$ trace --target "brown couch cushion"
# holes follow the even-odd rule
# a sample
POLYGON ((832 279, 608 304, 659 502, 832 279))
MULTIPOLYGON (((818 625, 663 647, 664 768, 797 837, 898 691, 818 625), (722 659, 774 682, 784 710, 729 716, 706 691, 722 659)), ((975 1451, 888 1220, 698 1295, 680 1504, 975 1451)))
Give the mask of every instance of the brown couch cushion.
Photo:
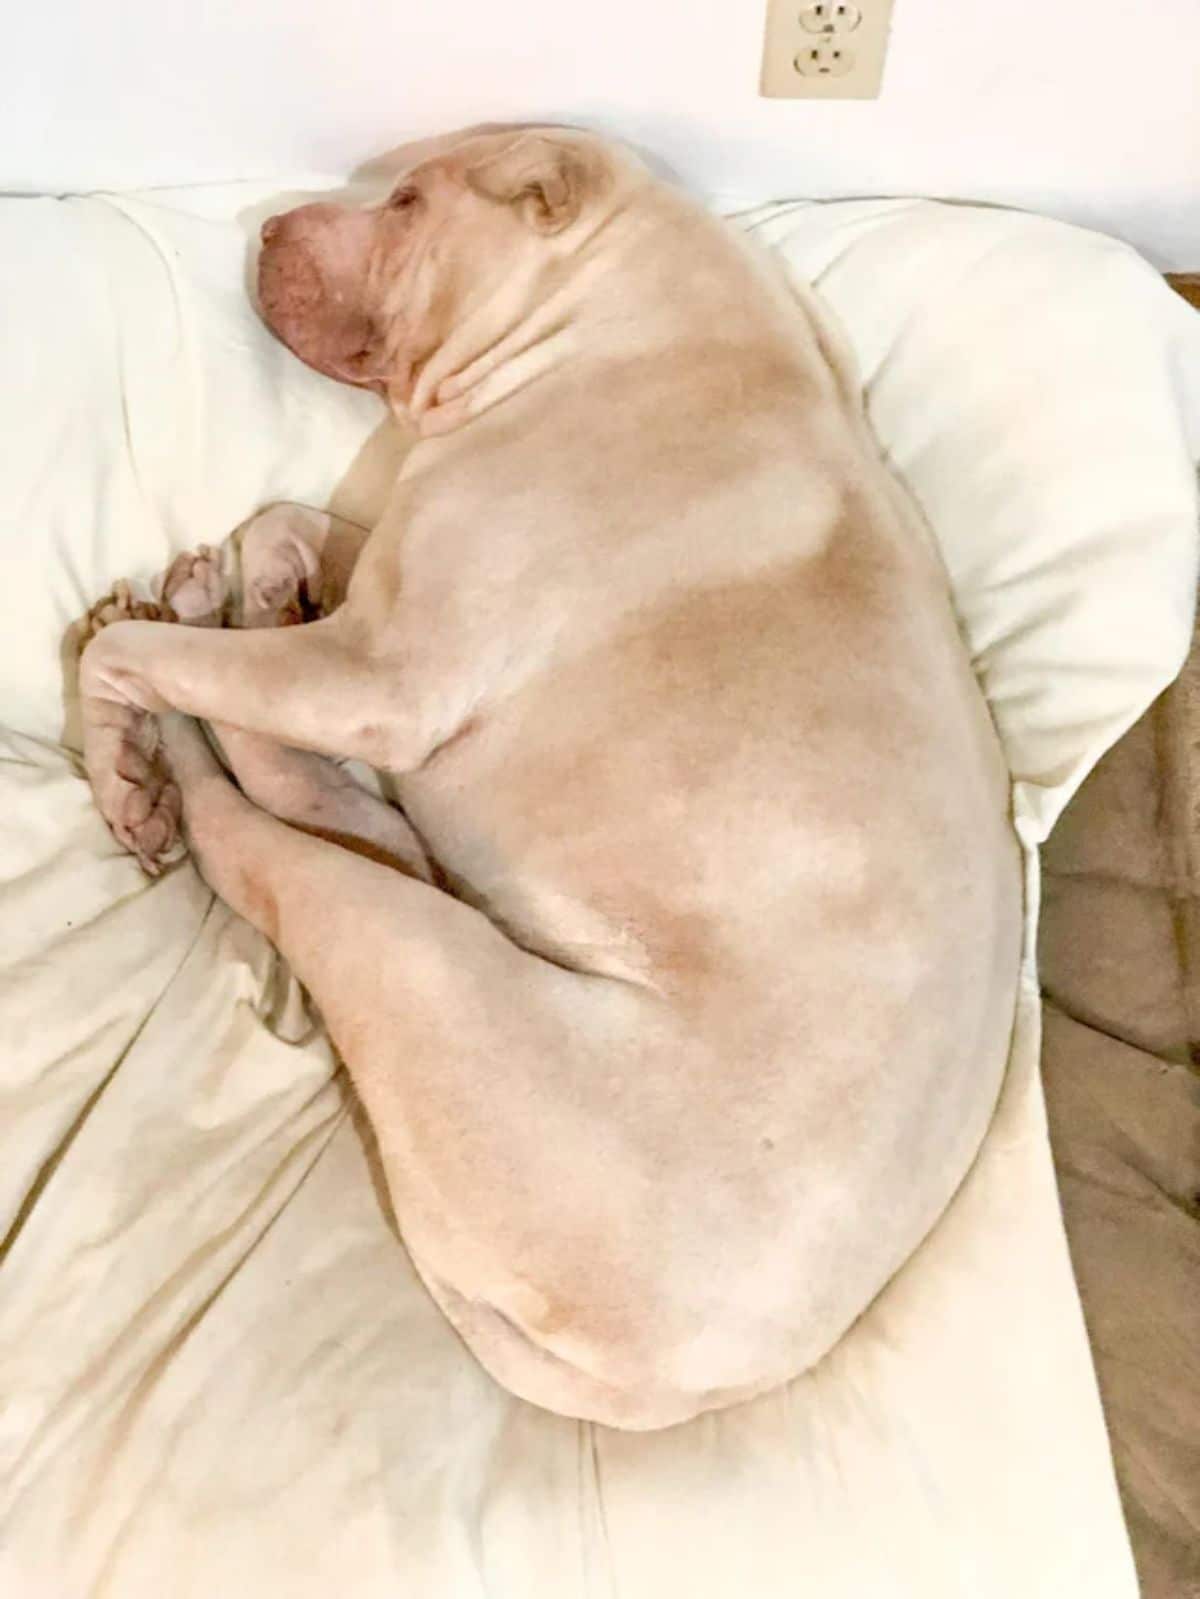
POLYGON ((1128 1522, 1146 1599, 1196 1599, 1200 1594, 1200 1072, 1200 642, 1178 681, 1102 761, 1069 808, 1044 850, 1045 900, 1040 949, 1046 1008, 1043 1068, 1051 1132, 1067 1229, 1099 1375, 1128 1522))

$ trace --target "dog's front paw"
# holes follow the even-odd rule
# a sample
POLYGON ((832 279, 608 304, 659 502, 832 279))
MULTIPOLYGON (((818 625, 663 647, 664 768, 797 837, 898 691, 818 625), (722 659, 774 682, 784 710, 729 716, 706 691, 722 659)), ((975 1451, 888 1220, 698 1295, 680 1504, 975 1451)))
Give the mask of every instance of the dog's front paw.
POLYGON ((112 591, 92 606, 76 629, 76 643, 79 654, 95 636, 105 628, 117 622, 133 620, 162 620, 162 609, 157 603, 138 599, 127 580, 119 580, 112 591))
POLYGON ((180 793, 167 767, 162 750, 157 718, 150 713, 110 701, 91 701, 84 704, 84 758, 96 802, 117 841, 134 855, 148 875, 157 876, 179 853, 181 804, 180 793))
POLYGON ((241 544, 242 577, 244 597, 244 626, 251 628, 287 626, 309 621, 320 614, 321 562, 305 533, 322 532, 329 519, 325 514, 289 504, 274 505, 254 518, 244 529, 241 544))
POLYGON ((192 626, 221 627, 227 618, 230 587, 225 575, 220 551, 202 543, 195 551, 180 553, 155 581, 152 588, 166 611, 162 619, 192 626))

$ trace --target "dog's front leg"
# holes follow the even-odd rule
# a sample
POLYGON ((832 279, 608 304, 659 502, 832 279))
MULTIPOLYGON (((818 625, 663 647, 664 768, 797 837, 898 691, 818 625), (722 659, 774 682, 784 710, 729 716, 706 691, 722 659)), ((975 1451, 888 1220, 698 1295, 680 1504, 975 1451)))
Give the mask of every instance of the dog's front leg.
POLYGON ((417 767, 439 736, 425 722, 415 685, 407 684, 402 664, 372 657, 343 612, 306 626, 249 631, 191 628, 150 621, 119 621, 101 631, 85 649, 79 665, 85 763, 99 806, 115 835, 153 874, 175 843, 179 803, 159 751, 155 713, 174 709, 329 756, 357 758, 379 768, 402 771, 417 767))

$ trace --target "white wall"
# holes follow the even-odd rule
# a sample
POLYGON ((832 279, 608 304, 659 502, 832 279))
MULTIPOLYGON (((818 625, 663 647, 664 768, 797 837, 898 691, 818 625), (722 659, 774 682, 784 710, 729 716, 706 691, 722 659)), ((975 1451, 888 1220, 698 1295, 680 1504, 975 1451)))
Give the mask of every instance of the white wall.
POLYGON ((897 0, 883 95, 876 103, 767 102, 756 95, 763 0, 339 0, 0 0, 7 38, 0 78, 0 190, 112 188, 347 168, 406 137, 480 120, 547 117, 616 131, 658 151, 695 186, 750 196, 925 193, 1023 204, 1114 232, 1140 245, 1159 266, 1200 269, 1200 0, 897 0))

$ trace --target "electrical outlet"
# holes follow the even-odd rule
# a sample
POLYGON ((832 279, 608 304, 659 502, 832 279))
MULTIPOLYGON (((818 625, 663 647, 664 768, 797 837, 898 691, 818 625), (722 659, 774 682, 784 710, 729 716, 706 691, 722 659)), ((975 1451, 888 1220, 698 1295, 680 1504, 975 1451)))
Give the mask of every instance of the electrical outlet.
POLYGON ((823 38, 801 47, 795 55, 793 63, 794 70, 803 77, 845 77, 853 71, 856 63, 856 56, 851 47, 842 45, 834 39, 827 40, 823 38))
POLYGON ((763 97, 876 98, 880 91, 893 0, 780 0, 768 0, 760 89, 763 97))
POLYGON ((858 28, 862 19, 862 13, 859 7, 844 0, 813 0, 799 11, 798 20, 802 28, 808 33, 826 35, 839 35, 852 32, 858 28))

